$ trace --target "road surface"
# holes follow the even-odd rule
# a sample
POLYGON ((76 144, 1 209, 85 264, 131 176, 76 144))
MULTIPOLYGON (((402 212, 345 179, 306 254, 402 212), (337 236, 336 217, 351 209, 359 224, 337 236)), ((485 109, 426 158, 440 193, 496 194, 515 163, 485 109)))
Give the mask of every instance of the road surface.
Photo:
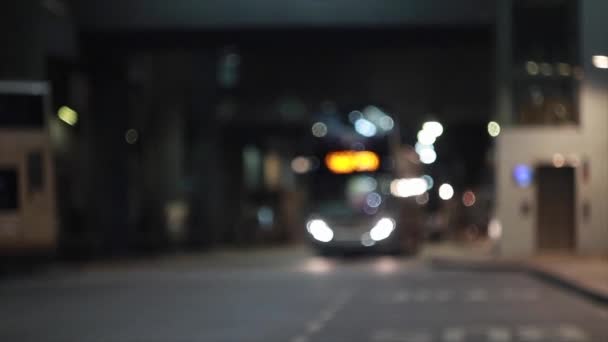
POLYGON ((0 278, 0 341, 115 342, 275 341, 292 342, 334 341, 411 342, 457 342, 462 341, 521 342, 603 342, 608 341, 608 310, 571 293, 520 273, 433 270, 424 260, 389 257, 338 259, 315 257, 302 248, 259 251, 214 253, 202 256, 184 256, 121 264, 90 265, 78 268, 62 267, 33 276, 0 278))

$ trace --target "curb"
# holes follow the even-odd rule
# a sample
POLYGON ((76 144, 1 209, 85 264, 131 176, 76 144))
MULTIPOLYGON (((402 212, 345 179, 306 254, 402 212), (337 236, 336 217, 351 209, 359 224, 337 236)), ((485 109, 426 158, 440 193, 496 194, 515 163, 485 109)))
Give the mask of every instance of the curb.
POLYGON ((430 264, 432 268, 439 270, 461 270, 481 272, 518 272, 525 273, 543 281, 560 287, 594 302, 608 306, 608 293, 591 288, 573 279, 561 275, 536 265, 531 264, 519 261, 483 260, 454 259, 437 257, 430 259, 430 264))
POLYGON ((568 290, 597 303, 608 306, 608 293, 603 292, 584 285, 573 279, 563 276, 551 271, 542 268, 542 267, 531 265, 525 265, 523 271, 543 281, 548 282, 568 290))

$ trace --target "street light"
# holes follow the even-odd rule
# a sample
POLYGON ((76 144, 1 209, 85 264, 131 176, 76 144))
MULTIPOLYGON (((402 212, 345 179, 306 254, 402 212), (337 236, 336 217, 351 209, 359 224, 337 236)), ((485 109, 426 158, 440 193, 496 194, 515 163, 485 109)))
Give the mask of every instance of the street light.
POLYGON ((597 68, 602 69, 608 69, 608 56, 602 55, 594 55, 592 58, 593 65, 597 68))
POLYGON ((431 132, 429 133, 436 137, 437 137, 441 136, 443 132, 443 128, 442 124, 436 121, 428 121, 430 122, 425 122, 421 128, 425 131, 431 132))
POLYGON ((501 129, 500 125, 496 122, 494 121, 492 121, 488 123, 487 128, 488 134, 492 137, 497 137, 500 133, 501 129))
POLYGON ((440 186, 438 191, 439 195, 439 197, 443 200, 448 200, 452 198, 454 194, 454 190, 452 186, 449 184, 445 183, 440 186))

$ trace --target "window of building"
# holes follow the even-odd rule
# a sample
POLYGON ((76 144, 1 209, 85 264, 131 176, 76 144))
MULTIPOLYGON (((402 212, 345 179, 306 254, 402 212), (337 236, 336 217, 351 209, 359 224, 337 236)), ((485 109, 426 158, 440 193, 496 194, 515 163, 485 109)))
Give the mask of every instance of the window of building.
POLYGON ((578 106, 578 89, 582 73, 579 63, 578 12, 578 0, 518 0, 514 2, 513 21, 513 97, 516 123, 527 125, 550 125, 579 124, 578 106))
POLYGON ((14 169, 0 169, 0 210, 13 210, 18 208, 18 188, 17 184, 18 182, 17 171, 14 169))

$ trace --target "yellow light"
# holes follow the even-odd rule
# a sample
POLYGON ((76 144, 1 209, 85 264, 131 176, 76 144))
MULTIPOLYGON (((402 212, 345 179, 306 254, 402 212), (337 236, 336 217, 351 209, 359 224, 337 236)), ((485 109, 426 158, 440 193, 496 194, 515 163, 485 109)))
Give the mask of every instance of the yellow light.
POLYGON ((355 151, 350 150, 346 151, 337 151, 328 153, 325 158, 326 165, 331 172, 338 174, 346 174, 355 172, 359 172, 370 171, 368 172, 376 171, 380 165, 380 159, 376 153, 369 151, 355 151))
POLYGON ((352 160, 350 152, 334 152, 327 154, 325 160, 326 164, 329 170, 335 173, 341 174, 352 173, 355 169, 352 160))
POLYGON ((487 128, 488 132, 491 137, 497 137, 500 133, 501 129, 500 125, 496 122, 494 121, 492 121, 488 123, 487 128))
POLYGON ((78 113, 72 109, 67 106, 63 106, 58 109, 58 110, 57 114, 58 118, 67 124, 71 126, 74 126, 78 121, 78 113))
POLYGON ((359 151, 354 153, 355 164, 356 166, 356 171, 376 171, 379 167, 380 162, 379 158, 376 153, 369 151, 359 151))

